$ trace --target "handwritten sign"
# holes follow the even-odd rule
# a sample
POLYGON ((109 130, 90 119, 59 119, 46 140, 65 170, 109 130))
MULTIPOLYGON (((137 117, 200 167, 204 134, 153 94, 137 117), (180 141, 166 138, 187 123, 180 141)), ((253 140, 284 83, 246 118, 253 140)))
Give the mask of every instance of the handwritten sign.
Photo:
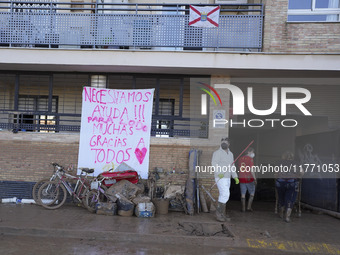
POLYGON ((104 89, 89 87, 84 87, 82 97, 82 111, 78 163, 78 167, 87 167, 95 169, 95 176, 105 171, 116 168, 123 163, 137 171, 141 178, 148 179, 149 154, 150 136, 152 113, 154 89, 127 90, 104 89))

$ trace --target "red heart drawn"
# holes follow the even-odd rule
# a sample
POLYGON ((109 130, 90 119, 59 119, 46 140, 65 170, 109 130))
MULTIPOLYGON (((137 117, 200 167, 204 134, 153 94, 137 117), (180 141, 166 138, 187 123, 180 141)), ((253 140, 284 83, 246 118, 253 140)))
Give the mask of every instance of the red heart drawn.
POLYGON ((143 147, 141 151, 139 148, 136 148, 135 150, 135 154, 140 164, 142 164, 144 159, 146 155, 147 150, 144 146, 144 149, 143 147))

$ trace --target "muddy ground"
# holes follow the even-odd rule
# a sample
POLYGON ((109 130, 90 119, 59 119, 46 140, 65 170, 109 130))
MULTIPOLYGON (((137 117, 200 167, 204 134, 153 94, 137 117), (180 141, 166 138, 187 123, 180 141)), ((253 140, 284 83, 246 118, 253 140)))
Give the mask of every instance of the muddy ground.
POLYGON ((274 214, 272 203, 254 203, 254 213, 240 213, 238 201, 230 201, 228 208, 232 221, 224 224, 216 222, 212 213, 202 213, 189 216, 181 212, 170 212, 166 215, 158 215, 154 218, 144 218, 98 215, 90 213, 83 208, 72 205, 66 205, 56 210, 48 210, 36 205, 30 205, 0 204, 0 254, 162 254, 284 254, 340 254, 340 220, 327 215, 319 214, 304 210, 301 219, 293 214, 292 223, 287 224, 274 214))

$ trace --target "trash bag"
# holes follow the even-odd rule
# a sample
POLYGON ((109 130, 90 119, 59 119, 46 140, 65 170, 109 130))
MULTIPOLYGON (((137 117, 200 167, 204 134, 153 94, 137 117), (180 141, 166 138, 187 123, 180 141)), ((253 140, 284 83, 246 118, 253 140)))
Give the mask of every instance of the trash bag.
POLYGON ((177 194, 184 194, 185 187, 184 186, 176 185, 172 185, 170 186, 166 189, 166 190, 164 194, 164 198, 168 198, 171 199, 175 198, 177 194))

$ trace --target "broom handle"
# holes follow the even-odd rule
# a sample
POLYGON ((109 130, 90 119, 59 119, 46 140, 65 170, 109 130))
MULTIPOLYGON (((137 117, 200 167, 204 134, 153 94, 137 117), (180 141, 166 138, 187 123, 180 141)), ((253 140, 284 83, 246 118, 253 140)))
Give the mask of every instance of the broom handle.
POLYGON ((245 151, 253 144, 254 140, 252 140, 248 146, 244 149, 234 161, 232 164, 233 165, 245 151))
MULTIPOLYGON (((231 165, 232 166, 239 158, 254 142, 254 140, 252 140, 248 145, 239 155, 233 162, 231 165)), ((211 188, 209 190, 210 192, 211 190, 217 183, 216 181, 215 184, 211 186, 211 188)), ((219 178, 218 182, 220 180, 219 178)))

